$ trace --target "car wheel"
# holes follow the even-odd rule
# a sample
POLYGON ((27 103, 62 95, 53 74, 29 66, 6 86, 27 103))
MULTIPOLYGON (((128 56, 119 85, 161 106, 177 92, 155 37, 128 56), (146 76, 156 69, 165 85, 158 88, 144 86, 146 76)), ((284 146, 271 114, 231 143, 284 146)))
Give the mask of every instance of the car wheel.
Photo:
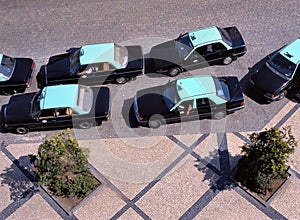
POLYGON ((231 62, 232 64, 233 58, 232 56, 228 56, 223 59, 223 64, 225 65, 229 65, 231 62))
POLYGON ((152 116, 151 116, 148 122, 148 126, 151 128, 155 128, 153 129, 159 128, 164 121, 164 119, 161 115, 157 114, 152 116))
POLYGON ((25 134, 29 132, 29 129, 25 127, 19 127, 15 128, 16 133, 21 134, 25 134))
POLYGON ((279 100, 277 101, 282 100, 285 96, 286 98, 287 92, 287 90, 283 90, 278 96, 277 100, 279 100))
POLYGON ((88 129, 92 127, 92 124, 90 122, 84 121, 86 122, 81 122, 78 124, 79 128, 84 129, 88 129))
POLYGON ((117 79, 116 77, 116 82, 119 84, 125 84, 127 81, 128 80, 124 77, 118 77, 117 79))
POLYGON ((174 77, 180 74, 181 73, 181 69, 177 67, 173 68, 172 68, 168 71, 168 75, 172 77, 174 77))
POLYGON ((224 111, 218 111, 220 112, 215 112, 213 115, 213 119, 217 119, 218 120, 224 118, 226 114, 225 113, 224 111))

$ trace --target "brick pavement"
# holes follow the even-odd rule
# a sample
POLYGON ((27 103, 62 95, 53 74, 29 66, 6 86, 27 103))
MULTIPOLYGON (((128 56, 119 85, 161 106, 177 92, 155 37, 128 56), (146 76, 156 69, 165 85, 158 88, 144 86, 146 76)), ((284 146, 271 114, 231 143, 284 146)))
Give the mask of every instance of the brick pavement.
MULTIPOLYGON (((296 219, 300 217, 299 208, 300 149, 296 150, 289 163, 293 171, 291 183, 266 207, 233 184, 228 177, 240 157, 239 147, 247 138, 247 133, 275 125, 279 126, 292 125, 295 136, 300 144, 299 125, 300 105, 286 99, 263 107, 246 96, 246 109, 238 114, 232 114, 226 124, 227 131, 216 129, 212 134, 206 134, 206 128, 192 132, 184 127, 197 127, 199 122, 185 123, 178 133, 176 125, 171 125, 169 133, 165 136, 147 137, 144 142, 154 140, 157 145, 152 145, 148 148, 139 147, 135 149, 136 141, 127 134, 121 139, 109 138, 109 122, 98 129, 104 132, 102 141, 103 145, 95 144, 95 140, 83 140, 82 145, 91 149, 90 165, 95 168, 103 183, 102 188, 69 216, 49 198, 45 192, 37 189, 28 172, 28 154, 36 152, 38 144, 52 132, 44 133, 35 132, 21 137, 4 133, 1 138, 0 172, 0 219, 35 219, 39 218, 46 219, 150 219, 189 219, 193 218, 198 219, 254 219, 296 219), (132 166, 133 170, 123 169, 122 162, 132 166), (153 166, 153 170, 143 170, 153 166), (14 145, 14 139, 20 140, 14 145), (101 153, 105 150, 105 158, 101 153), (113 156, 114 160, 106 160, 113 156), (131 173, 134 169, 135 175, 131 173)), ((220 75, 236 75, 241 79, 254 64, 271 52, 298 37, 300 31, 294 26, 300 22, 298 12, 300 5, 299 1, 293 0, 282 2, 274 0, 266 2, 254 0, 248 1, 239 1, 231 0, 221 1, 213 0, 204 2, 198 1, 181 2, 168 0, 168 1, 95 1, 30 1, 15 0, 3 2, 0 7, 5 13, 0 14, 2 28, 0 42, 2 52, 14 56, 25 56, 32 57, 37 61, 38 67, 46 62, 48 57, 54 54, 61 53, 66 49, 84 44, 107 42, 133 43, 151 39, 155 42, 176 37, 179 33, 211 25, 226 26, 237 25, 244 37, 249 51, 242 59, 227 67, 217 66, 209 70, 220 75)), ((144 87, 152 82, 150 77, 148 80, 139 79, 129 87, 133 88, 137 85, 144 87)), ((144 138, 148 133, 147 129, 139 129, 134 136, 144 138)), ((200 121, 209 131, 212 127, 209 121, 200 121)), ((145 52, 149 51, 149 45, 142 43, 145 52)), ((113 95, 124 89, 129 90, 126 86, 117 89, 113 95)), ((7 101, 8 97, 1 97, 1 103, 7 101)), ((81 139, 88 139, 89 132, 81 139)), ((34 85, 29 91, 36 91, 34 85)))

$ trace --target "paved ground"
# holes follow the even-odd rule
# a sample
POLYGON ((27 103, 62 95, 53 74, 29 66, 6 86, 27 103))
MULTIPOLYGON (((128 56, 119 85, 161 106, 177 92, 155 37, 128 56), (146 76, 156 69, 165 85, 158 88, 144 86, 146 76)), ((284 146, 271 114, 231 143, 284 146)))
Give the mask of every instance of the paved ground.
MULTIPOLYGON (((239 146, 246 140, 247 133, 275 126, 292 125, 294 134, 300 144, 299 122, 300 116, 299 104, 293 100, 287 99, 266 105, 257 102, 256 94, 245 95, 246 108, 219 121, 205 120, 165 126, 158 130, 143 128, 131 128, 128 124, 128 110, 136 89, 166 83, 169 77, 156 77, 152 74, 139 77, 136 81, 121 86, 108 84, 112 92, 112 116, 110 121, 97 128, 85 131, 73 129, 82 146, 91 149, 90 164, 104 184, 97 192, 68 215, 52 201, 43 190, 37 191, 35 185, 27 171, 27 154, 36 152, 37 147, 45 138, 58 131, 40 132, 33 132, 23 136, 7 133, 0 133, 1 148, 0 163, 0 196, 0 219, 38 219, 106 219, 110 218, 117 219, 192 219, 251 219, 255 218, 288 219, 298 219, 300 215, 299 192, 300 152, 298 148, 289 162, 293 172, 290 185, 265 207, 237 186, 233 185, 228 177, 235 166, 240 156, 239 146)), ((46 63, 49 56, 63 52, 68 48, 92 43, 117 42, 127 45, 132 44, 142 44, 145 55, 152 45, 176 37, 179 33, 211 25, 225 26, 236 25, 244 36, 248 50, 246 55, 229 66, 217 66, 186 73, 180 76, 206 74, 238 76, 245 88, 248 71, 267 55, 300 36, 296 24, 300 22, 298 13, 299 1, 291 0, 284 3, 277 1, 208 1, 204 3, 199 1, 182 2, 178 1, 112 1, 108 2, 92 1, 19 1, 3 1, 0 7, 2 12, 0 16, 2 27, 0 38, 1 52, 9 55, 21 57, 32 57, 37 63, 37 68, 46 63)), ((0 96, 0 104, 6 103, 10 97, 0 96)), ((35 83, 28 91, 36 91, 35 83)))

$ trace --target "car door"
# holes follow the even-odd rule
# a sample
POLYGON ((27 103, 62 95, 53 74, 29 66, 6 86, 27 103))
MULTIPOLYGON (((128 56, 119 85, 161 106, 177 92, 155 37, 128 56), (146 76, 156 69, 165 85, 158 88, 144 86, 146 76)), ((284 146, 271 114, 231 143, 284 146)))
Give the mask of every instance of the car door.
POLYGON ((189 54, 187 58, 185 59, 183 63, 183 67, 188 70, 196 69, 202 67, 207 63, 205 59, 206 46, 202 46, 193 50, 193 52, 189 54))
POLYGON ((95 85, 100 84, 106 81, 111 81, 111 76, 113 72, 114 72, 116 68, 111 64, 107 62, 104 62, 100 63, 90 64, 83 68, 83 70, 79 72, 80 76, 80 82, 83 82, 84 84, 95 85))
POLYGON ((180 102, 178 106, 179 111, 180 115, 182 121, 193 120, 200 118, 198 116, 197 109, 195 107, 194 99, 190 99, 192 100, 188 100, 180 102))
POLYGON ((206 46, 206 52, 204 54, 204 59, 209 63, 214 63, 218 62, 228 55, 227 53, 227 49, 226 48, 222 43, 218 42, 217 43, 213 43, 206 46))
POLYGON ((38 122, 41 128, 49 129, 52 128, 67 127, 71 127, 72 125, 72 115, 71 115, 68 110, 71 108, 58 108, 54 109, 45 109, 41 111, 38 118, 38 122))
POLYGON ((210 117, 211 115, 211 107, 210 100, 207 98, 199 98, 195 100, 197 101, 196 102, 197 112, 199 116, 198 116, 199 118, 206 117, 210 117))

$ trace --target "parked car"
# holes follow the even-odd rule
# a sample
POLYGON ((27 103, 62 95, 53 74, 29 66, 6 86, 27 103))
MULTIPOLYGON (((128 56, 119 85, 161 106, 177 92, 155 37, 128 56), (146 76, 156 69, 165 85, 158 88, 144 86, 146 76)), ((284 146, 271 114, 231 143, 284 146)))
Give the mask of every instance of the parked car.
POLYGON ((166 42, 153 47, 150 52, 150 55, 153 60, 156 71, 162 73, 166 72, 171 76, 175 76, 184 71, 199 68, 209 64, 223 64, 227 65, 246 53, 246 48, 245 43, 240 33, 236 27, 231 27, 221 28, 213 26, 211 27, 205 28, 193 31, 180 35, 177 39, 166 42))
POLYGON ((237 77, 225 77, 203 76, 181 78, 163 85, 145 89, 138 91, 134 99, 133 109, 137 122, 141 125, 148 126, 152 128, 158 128, 161 124, 189 120, 196 120, 200 118, 209 118, 220 119, 224 117, 227 113, 231 113, 237 110, 244 108, 244 100, 241 88, 237 77))
POLYGON ((16 93, 22 93, 30 86, 34 72, 34 68, 35 64, 33 60, 29 58, 13 58, 3 54, 0 54, 0 93, 10 95, 16 93))
POLYGON ((80 48, 74 48, 67 53, 50 57, 47 65, 42 66, 36 78, 38 83, 38 87, 41 88, 48 85, 67 84, 75 84, 79 82, 82 84, 93 85, 105 82, 115 82, 121 84, 126 83, 128 80, 133 79, 138 75, 144 73, 144 63, 143 54, 141 46, 122 46, 112 43, 101 44, 85 45, 80 48))
POLYGON ((5 129, 14 131, 19 134, 24 134, 33 129, 46 129, 64 127, 70 127, 77 126, 80 128, 87 129, 94 125, 99 125, 103 120, 107 120, 109 113, 109 89, 106 87, 91 87, 75 84, 69 85, 60 85, 44 87, 40 92, 22 94, 11 97, 8 104, 2 106, 1 112, 2 122, 5 129))
POLYGON ((299 87, 300 85, 300 37, 294 41, 273 54, 272 56, 268 56, 268 58, 261 68, 254 70, 254 72, 250 78, 250 82, 252 86, 263 92, 266 99, 270 101, 280 100, 284 98, 287 94, 288 90, 292 86, 299 87))

